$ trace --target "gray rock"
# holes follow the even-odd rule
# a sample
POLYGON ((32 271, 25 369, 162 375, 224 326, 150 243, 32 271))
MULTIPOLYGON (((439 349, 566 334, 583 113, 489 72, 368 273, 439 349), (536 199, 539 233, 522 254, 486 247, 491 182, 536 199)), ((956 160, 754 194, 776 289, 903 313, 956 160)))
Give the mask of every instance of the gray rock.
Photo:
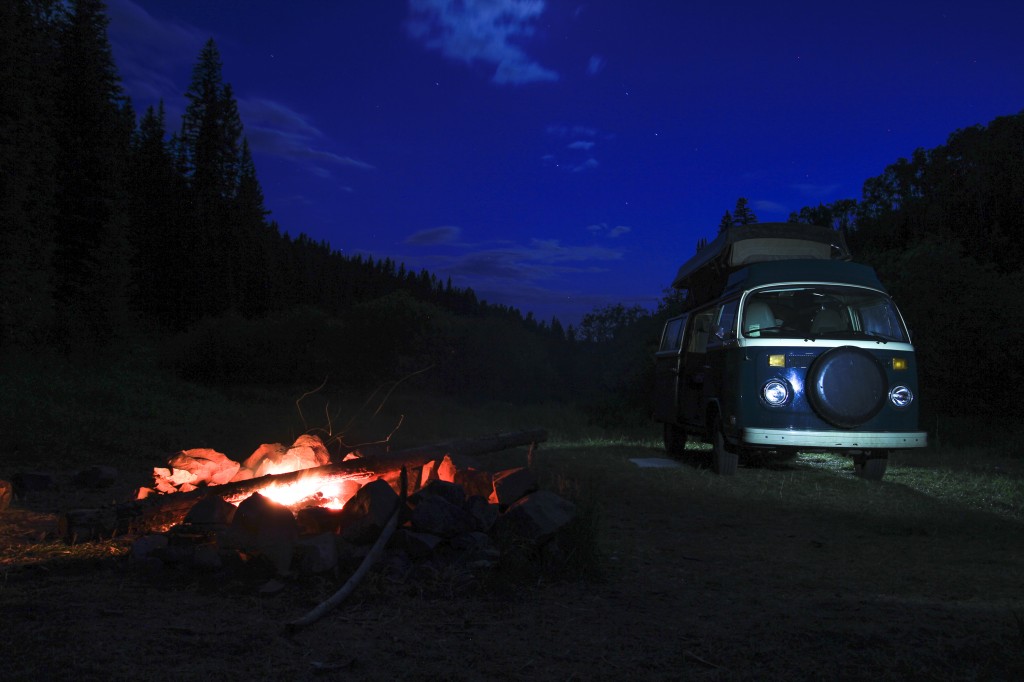
POLYGON ((491 530, 499 515, 499 506, 495 503, 491 503, 483 497, 479 496, 471 496, 466 501, 464 508, 468 511, 472 518, 474 530, 486 533, 491 530))
POLYGON ((192 565, 197 568, 209 571, 216 571, 223 567, 223 562, 221 556, 220 550, 215 544, 204 544, 194 548, 191 559, 192 565))
POLYGON ((239 505, 230 527, 242 548, 253 550, 268 559, 279 574, 286 573, 289 569, 298 535, 298 527, 295 517, 289 509, 256 492, 239 505))
POLYGON ((396 542, 412 559, 420 559, 430 556, 443 541, 441 537, 430 533, 419 532, 407 529, 402 529, 396 536, 396 542))
POLYGON ((551 491, 541 490, 522 498, 501 515, 495 525, 496 533, 509 533, 532 541, 539 545, 552 537, 574 519, 576 511, 574 504, 551 491))
POLYGON ((452 503, 440 496, 430 496, 422 499, 413 509, 410 516, 410 521, 413 529, 419 531, 436 535, 446 539, 475 529, 472 515, 461 506, 452 503))
POLYGON ((108 487, 116 483, 119 476, 119 470, 113 466, 99 465, 94 465, 78 471, 71 479, 76 486, 90 488, 99 488, 108 487))
POLYGON ((494 497, 490 501, 497 502, 502 509, 506 509, 525 496, 538 490, 538 483, 536 477, 529 469, 520 467, 499 472, 494 475, 493 482, 494 497))
POLYGON ((377 538, 394 512, 398 496, 388 483, 381 479, 376 479, 361 488, 344 506, 339 521, 342 536, 348 541, 358 544, 372 544, 377 538))
POLYGON ((340 527, 343 510, 332 509, 321 507, 306 507, 301 509, 295 514, 301 534, 308 535, 317 535, 321 533, 337 533, 340 527))
POLYGON ((132 562, 142 561, 154 557, 154 554, 167 548, 170 540, 163 534, 152 534, 150 535, 144 535, 136 539, 132 544, 129 554, 129 560, 132 562))
POLYGON ((409 497, 409 502, 414 506, 427 497, 438 496, 455 505, 460 506, 466 501, 466 493, 464 489, 461 485, 451 482, 435 479, 409 497))
POLYGON ((487 471, 472 468, 468 469, 457 469, 454 480, 459 485, 464 489, 467 496, 472 496, 476 495, 484 497, 488 497, 492 494, 494 487, 492 474, 487 471))
POLYGON ((191 483, 197 486, 203 483, 211 485, 219 485, 229 482, 239 470, 241 464, 232 460, 222 453, 208 448, 197 448, 180 451, 171 457, 168 464, 171 468, 186 471, 197 478, 191 483))
POLYGON ((186 515, 183 521, 184 523, 202 527, 210 527, 227 526, 231 523, 237 510, 235 506, 215 494, 202 499, 195 503, 186 515))
POLYGON ((317 535, 300 538, 295 547, 296 554, 295 563, 300 573, 308 575, 323 573, 333 570, 338 565, 338 554, 336 536, 332 533, 322 533, 317 535))

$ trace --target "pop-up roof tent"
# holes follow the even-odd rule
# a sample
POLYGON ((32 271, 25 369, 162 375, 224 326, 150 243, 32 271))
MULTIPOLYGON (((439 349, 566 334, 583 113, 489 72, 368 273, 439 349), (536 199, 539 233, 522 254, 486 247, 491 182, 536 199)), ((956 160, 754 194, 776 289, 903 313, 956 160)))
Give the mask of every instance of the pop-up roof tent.
POLYGON ((673 288, 687 291, 686 308, 714 299, 723 290, 729 274, 751 263, 784 260, 850 260, 850 254, 842 233, 830 228, 799 223, 757 223, 724 229, 717 237, 681 266, 672 284, 673 288))

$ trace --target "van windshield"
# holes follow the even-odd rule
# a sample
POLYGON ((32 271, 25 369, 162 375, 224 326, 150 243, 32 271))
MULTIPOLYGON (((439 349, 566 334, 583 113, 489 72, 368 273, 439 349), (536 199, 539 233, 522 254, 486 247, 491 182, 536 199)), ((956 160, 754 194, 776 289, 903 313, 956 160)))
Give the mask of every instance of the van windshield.
POLYGON ((871 338, 885 342, 906 342, 909 338, 894 304, 885 294, 867 289, 832 285, 807 285, 761 289, 749 295, 745 299, 741 325, 741 333, 748 338, 831 338, 848 339, 871 338))

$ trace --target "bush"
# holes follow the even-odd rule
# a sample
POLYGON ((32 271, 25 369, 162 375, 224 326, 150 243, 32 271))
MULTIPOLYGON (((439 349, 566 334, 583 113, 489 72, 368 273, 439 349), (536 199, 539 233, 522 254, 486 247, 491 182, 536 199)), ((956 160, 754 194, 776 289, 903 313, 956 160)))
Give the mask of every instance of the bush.
POLYGON ((340 322, 313 308, 298 308, 289 312, 259 319, 247 320, 235 315, 204 319, 193 329, 176 337, 167 347, 164 359, 183 379, 208 384, 283 384, 287 385, 319 383, 327 376, 343 375, 350 363, 340 351, 345 347, 345 332, 340 322))

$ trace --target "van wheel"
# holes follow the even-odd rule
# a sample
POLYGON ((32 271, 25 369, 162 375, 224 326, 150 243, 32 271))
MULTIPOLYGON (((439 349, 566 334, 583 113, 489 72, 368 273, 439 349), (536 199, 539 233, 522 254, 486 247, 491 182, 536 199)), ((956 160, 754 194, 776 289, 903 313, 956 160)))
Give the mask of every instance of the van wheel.
POLYGON ((725 436, 720 418, 716 418, 714 425, 712 457, 712 469, 717 475, 735 475, 738 465, 739 458, 738 453, 732 452, 727 449, 725 436))
POLYGON ((668 423, 664 423, 664 445, 667 455, 674 458, 680 458, 685 455, 686 435, 685 431, 673 424, 668 423))
POLYGON ((887 455, 868 455, 862 454, 854 456, 854 474, 857 476, 866 480, 879 481, 883 478, 887 468, 887 463, 888 459, 887 455))

